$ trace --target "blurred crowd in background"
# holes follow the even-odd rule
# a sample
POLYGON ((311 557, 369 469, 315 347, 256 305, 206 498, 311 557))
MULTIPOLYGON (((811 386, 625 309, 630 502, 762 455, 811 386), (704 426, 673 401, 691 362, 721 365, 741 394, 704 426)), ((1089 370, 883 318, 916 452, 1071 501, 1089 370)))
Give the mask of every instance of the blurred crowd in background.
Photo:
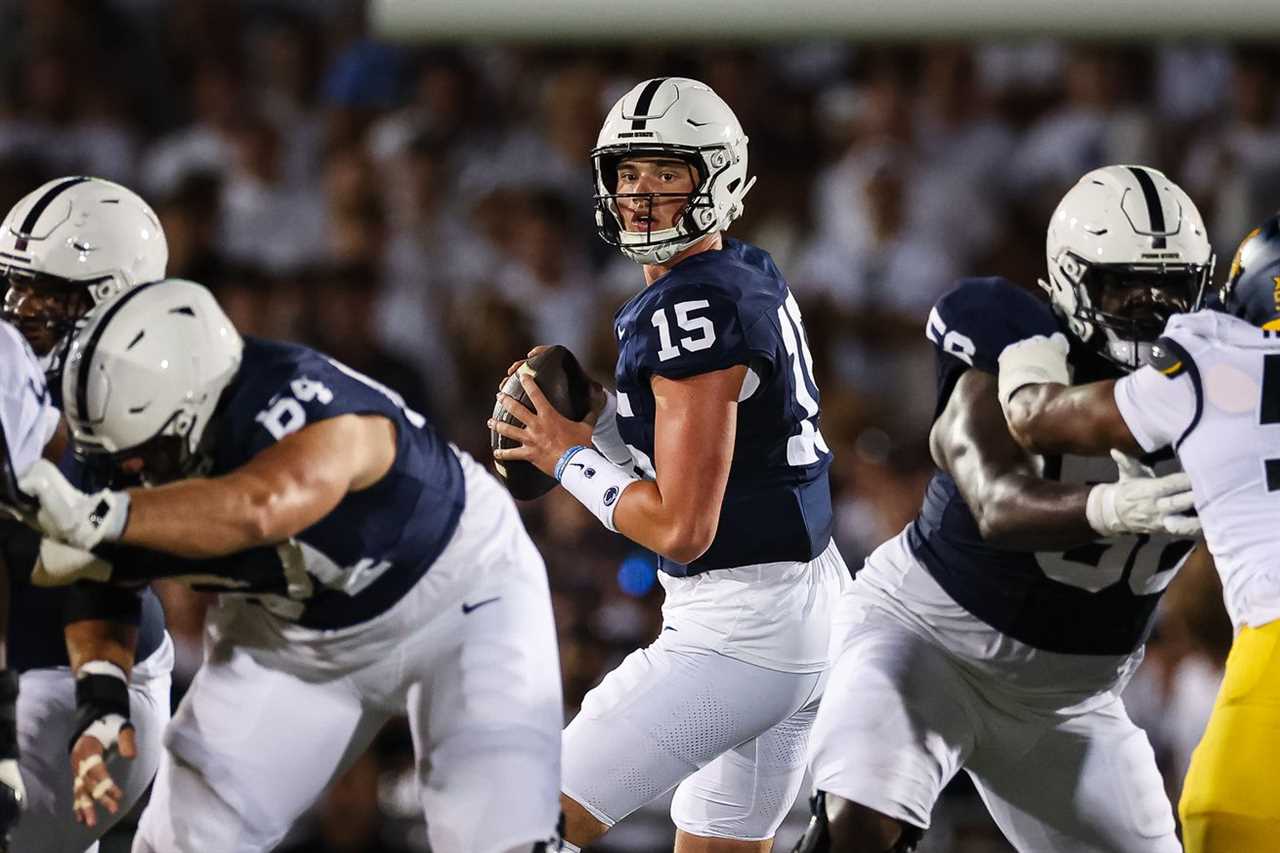
MULTIPOLYGON (((1189 42, 1162 45, 971 41, 883 46, 818 42, 714 48, 693 45, 575 46, 405 46, 376 41, 366 31, 364 4, 345 0, 250 2, 210 0, 0 0, 0 206, 7 207, 50 177, 83 172, 123 182, 152 202, 168 234, 171 274, 212 287, 242 332, 309 343, 398 390, 458 444, 486 461, 492 394, 509 363, 536 343, 565 343, 608 382, 615 354, 610 317, 643 283, 641 271, 595 237, 589 152, 608 106, 639 80, 658 75, 692 76, 708 83, 733 107, 750 137, 750 163, 759 180, 731 234, 771 251, 803 307, 822 391, 822 431, 833 450, 838 542, 850 567, 912 519, 931 468, 926 441, 935 402, 933 356, 922 332, 930 305, 962 275, 1004 275, 1033 290, 1043 273, 1044 228, 1056 200, 1084 171, 1111 162, 1140 162, 1163 169, 1192 195, 1207 220, 1223 274, 1236 241, 1280 201, 1277 52, 1265 46, 1189 42)), ((522 509, 551 572, 568 711, 620 657, 657 634, 661 599, 650 556, 609 533, 560 491, 522 509)), ((1147 726, 1174 790, 1209 712, 1230 633, 1203 565, 1175 584, 1129 699, 1134 716, 1147 726)), ((294 851, 422 850, 422 833, 385 817, 414 811, 402 789, 406 736, 393 728, 326 800, 294 851)), ((925 850, 1005 851, 961 790, 925 850)), ((179 681, 188 681, 199 662, 203 601, 171 589, 166 596, 170 626, 183 651, 179 681)), ((648 840, 604 849, 657 850, 669 842, 648 840)))

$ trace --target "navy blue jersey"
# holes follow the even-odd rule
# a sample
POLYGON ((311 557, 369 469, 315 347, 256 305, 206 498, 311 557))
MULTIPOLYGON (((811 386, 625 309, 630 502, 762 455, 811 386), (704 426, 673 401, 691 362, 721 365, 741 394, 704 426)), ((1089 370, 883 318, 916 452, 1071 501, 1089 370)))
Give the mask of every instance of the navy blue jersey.
POLYGON ((242 365, 211 424, 214 477, 237 469, 264 449, 309 424, 349 413, 386 416, 396 427, 396 456, 390 471, 372 487, 348 494, 328 515, 296 536, 304 554, 305 573, 284 571, 272 563, 256 569, 250 560, 241 571, 237 560, 219 561, 224 590, 271 595, 272 610, 312 628, 331 629, 367 621, 393 605, 429 568, 451 538, 463 509, 465 493, 461 464, 451 448, 419 414, 407 409, 396 393, 307 347, 246 337, 242 365))
POLYGON ((620 348, 616 372, 620 432, 642 471, 653 477, 655 404, 650 382, 654 376, 679 379, 744 364, 752 371, 743 390, 751 393, 739 403, 733 458, 715 540, 700 558, 688 566, 660 558, 659 569, 675 576, 766 562, 814 560, 830 541, 833 520, 828 473, 831 456, 819 430, 819 392, 812 375, 812 361, 800 312, 779 270, 766 252, 736 240, 726 238, 723 250, 700 253, 685 260, 623 305, 614 318, 620 348))
MULTIPOLYGON (((1134 535, 1110 537, 1056 554, 1000 549, 984 542, 972 513, 949 473, 937 471, 927 486, 923 508, 907 533, 914 552, 947 593, 976 617, 1017 640, 1052 652, 1109 655, 1128 654, 1146 639, 1156 602, 1195 543, 1163 536, 1134 535)), ((1003 278, 966 279, 939 300, 929 318, 926 334, 938 350, 938 414, 944 410, 959 377, 969 368, 997 374, 997 358, 1006 345, 1033 336, 1065 332, 1049 305, 1003 278)), ((1110 459, 1067 456, 1045 456, 1043 476, 1063 482, 1114 482, 1117 468, 1110 459)), ((1093 352, 1073 342, 1070 358, 1076 384, 1117 376, 1120 372, 1093 352)))

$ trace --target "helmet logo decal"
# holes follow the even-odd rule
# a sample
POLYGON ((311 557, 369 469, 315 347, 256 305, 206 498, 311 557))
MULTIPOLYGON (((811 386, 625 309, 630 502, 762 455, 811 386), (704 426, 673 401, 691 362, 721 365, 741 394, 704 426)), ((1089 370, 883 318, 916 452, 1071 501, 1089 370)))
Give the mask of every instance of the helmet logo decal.
MULTIPOLYGON (((1149 173, 1142 167, 1129 167, 1130 172, 1134 175, 1142 191, 1149 215, 1150 230, 1157 235, 1163 235, 1167 230, 1162 204, 1155 184, 1149 173)), ((1152 243, 1152 249, 1167 249, 1167 243, 1165 236, 1154 236, 1152 243)))
POLYGON ((1250 231, 1242 241, 1235 254, 1232 260, 1228 275, 1228 281, 1234 281, 1237 277, 1241 270, 1242 256, 1245 248, 1251 240, 1261 232, 1262 228, 1259 226, 1250 231))
POLYGON ((664 77, 652 79, 641 93, 637 101, 634 112, 635 117, 632 121, 631 130, 636 131, 646 129, 648 112, 655 96, 662 83, 669 79, 664 77))

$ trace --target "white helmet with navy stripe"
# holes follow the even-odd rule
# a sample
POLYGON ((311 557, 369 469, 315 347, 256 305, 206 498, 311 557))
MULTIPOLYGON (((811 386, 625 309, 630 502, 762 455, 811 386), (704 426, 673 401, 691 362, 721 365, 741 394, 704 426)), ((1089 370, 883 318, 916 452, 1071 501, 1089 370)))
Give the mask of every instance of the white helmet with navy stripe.
POLYGON ((224 390, 234 378, 242 361, 243 341, 232 323, 207 288, 187 280, 171 279, 140 285, 119 294, 95 308, 76 331, 69 348, 63 377, 64 411, 78 455, 144 459, 144 477, 161 482, 195 473, 208 458, 199 446, 224 390))
POLYGON ((1188 195, 1160 171, 1138 165, 1113 165, 1090 171, 1064 196, 1051 217, 1046 240, 1048 280, 1039 282, 1048 292, 1055 311, 1066 321, 1071 333, 1123 368, 1131 370, 1141 365, 1170 315, 1196 307, 1212 273, 1214 258, 1201 215, 1188 195))
POLYGON ((755 181, 747 175, 747 138, 731 108, 704 83, 679 76, 646 80, 629 91, 610 109, 592 153, 597 230, 603 239, 640 264, 664 263, 706 235, 726 229, 743 212, 743 199, 755 181), (674 228, 628 233, 619 217, 616 169, 622 158, 648 155, 677 157, 693 165, 699 180, 674 228))
POLYGON ((137 194, 116 183, 99 178, 76 176, 52 180, 20 200, 0 223, 0 275, 6 287, 3 317, 19 327, 42 356, 71 330, 76 320, 95 305, 134 285, 164 278, 168 257, 166 239, 156 213, 137 194))

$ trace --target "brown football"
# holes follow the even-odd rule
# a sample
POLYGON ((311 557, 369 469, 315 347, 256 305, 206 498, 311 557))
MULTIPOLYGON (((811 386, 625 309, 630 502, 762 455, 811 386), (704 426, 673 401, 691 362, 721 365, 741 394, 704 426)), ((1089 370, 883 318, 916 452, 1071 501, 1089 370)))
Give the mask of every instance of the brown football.
MULTIPOLYGON (((590 380, 573 354, 564 346, 554 345, 526 361, 517 372, 506 378, 502 386, 502 391, 536 412, 518 378, 519 371, 530 375, 554 408, 561 414, 574 421, 584 420, 590 412, 590 380)), ((494 470, 513 496, 520 500, 530 500, 543 496, 557 485, 557 481, 526 461, 495 461, 494 470)), ((520 426, 524 424, 499 404, 495 404, 492 419, 520 426)), ((491 448, 514 448, 519 444, 490 430, 491 448)))

